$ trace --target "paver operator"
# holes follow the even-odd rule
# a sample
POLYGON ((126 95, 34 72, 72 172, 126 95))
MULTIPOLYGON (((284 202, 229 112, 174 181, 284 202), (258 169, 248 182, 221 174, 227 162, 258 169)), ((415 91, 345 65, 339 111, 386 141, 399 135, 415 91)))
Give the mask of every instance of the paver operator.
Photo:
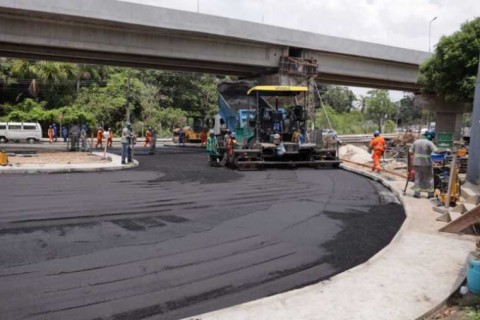
POLYGON ((434 183, 433 168, 431 156, 432 152, 438 150, 431 140, 433 139, 433 135, 427 132, 423 135, 421 139, 416 140, 411 147, 410 151, 413 155, 413 164, 415 173, 414 188, 414 198, 420 198, 422 192, 427 192, 428 198, 432 198, 434 194, 434 183))
POLYGON ((380 134, 379 130, 375 130, 374 133, 374 137, 370 142, 370 147, 373 151, 373 155, 372 156, 373 160, 372 171, 376 171, 379 172, 383 169, 380 165, 380 158, 383 154, 385 150, 386 144, 385 140, 384 139, 380 134))

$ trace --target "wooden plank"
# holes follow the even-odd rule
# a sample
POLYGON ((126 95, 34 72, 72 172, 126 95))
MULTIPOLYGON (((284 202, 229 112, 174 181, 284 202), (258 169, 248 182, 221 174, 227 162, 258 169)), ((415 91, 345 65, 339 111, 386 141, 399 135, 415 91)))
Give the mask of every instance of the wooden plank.
POLYGON ((457 218, 456 220, 452 221, 445 226, 438 231, 444 232, 455 233, 459 233, 475 223, 480 222, 480 206, 476 206, 476 207, 457 218))

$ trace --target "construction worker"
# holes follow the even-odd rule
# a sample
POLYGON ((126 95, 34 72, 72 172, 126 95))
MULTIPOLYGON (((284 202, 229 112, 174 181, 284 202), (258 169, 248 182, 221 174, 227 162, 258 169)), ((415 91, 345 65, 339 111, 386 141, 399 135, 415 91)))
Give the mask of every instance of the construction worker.
POLYGON ((228 144, 231 137, 231 131, 228 129, 227 128, 225 135, 224 134, 223 146, 225 150, 228 148, 228 144))
POLYGON ((145 133, 145 142, 144 147, 146 147, 151 143, 152 129, 150 126, 145 133))
POLYGON ((109 134, 107 141, 107 148, 110 147, 112 147, 113 141, 113 131, 110 127, 108 130, 109 134))
POLYGON ((126 160, 131 160, 131 141, 133 137, 131 129, 131 125, 128 121, 122 131, 121 140, 122 148, 121 159, 121 163, 123 164, 127 164, 126 160))
POLYGON ((179 145, 185 146, 185 133, 182 127, 179 132, 179 145))
POLYGON ((291 141, 295 143, 298 143, 299 141, 300 134, 298 130, 296 128, 292 128, 293 132, 292 135, 292 139, 291 141))
POLYGON ((283 143, 282 138, 280 134, 276 133, 275 135, 274 133, 273 141, 276 146, 276 155, 280 157, 284 155, 286 151, 286 150, 283 143))
POLYGON ((102 143, 103 137, 103 132, 101 128, 98 128, 96 138, 97 138, 97 142, 95 148, 97 148, 99 144, 101 148, 102 146, 103 148, 103 141, 102 143))
MULTIPOLYGON (((81 145, 81 151, 87 151, 87 126, 84 124, 82 124, 79 132, 81 145)), ((75 138, 75 134, 72 129, 72 144, 78 144, 78 134, 77 132, 76 136, 75 138)), ((77 130, 78 132, 78 126, 76 126, 77 130)))
POLYGON ((47 133, 49 140, 50 145, 52 142, 53 144, 54 132, 54 131, 51 125, 50 125, 48 130, 47 133))
POLYGON ((413 165, 415 173, 414 188, 414 198, 421 198, 421 192, 427 192, 427 197, 431 199, 434 195, 434 183, 433 168, 431 154, 437 150, 436 146, 432 143, 433 136, 430 132, 426 132, 421 139, 416 140, 411 147, 410 151, 413 155, 413 165))
POLYGON ((157 135, 156 130, 151 127, 150 126, 151 138, 149 153, 147 154, 151 155, 155 154, 156 150, 156 145, 157 135))
POLYGON ((206 148, 208 155, 209 159, 209 163, 212 165, 214 164, 218 164, 220 159, 219 158, 219 147, 218 140, 213 129, 212 129, 208 138, 207 139, 206 148))
POLYGON ((233 166, 234 156, 233 158, 233 153, 237 146, 236 133, 234 132, 232 132, 229 137, 227 142, 226 153, 227 153, 226 162, 227 165, 233 166))
POLYGON ((206 145, 206 143, 208 135, 208 128, 204 127, 200 135, 201 143, 201 145, 202 147, 206 145))
POLYGON ((373 150, 373 154, 372 156, 373 160, 372 171, 376 171, 379 172, 383 169, 380 165, 380 158, 383 154, 385 150, 386 144, 385 140, 384 139, 380 134, 379 130, 375 130, 374 133, 374 137, 370 142, 369 147, 373 150))

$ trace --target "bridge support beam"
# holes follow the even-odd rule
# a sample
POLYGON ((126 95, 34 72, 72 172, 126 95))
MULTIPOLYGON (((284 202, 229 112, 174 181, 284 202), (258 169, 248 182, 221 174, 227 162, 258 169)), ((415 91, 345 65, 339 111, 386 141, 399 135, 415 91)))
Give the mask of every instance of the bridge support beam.
POLYGON ((453 103, 445 101, 445 99, 439 96, 427 94, 417 94, 415 97, 415 106, 420 107, 426 110, 431 111, 436 113, 436 121, 435 132, 444 132, 453 133, 455 140, 460 140, 461 136, 463 113, 467 112, 471 112, 472 106, 468 103, 453 103))
POLYGON ((474 184, 480 188, 480 65, 479 65, 476 83, 473 112, 472 117, 470 136, 470 143, 469 162, 467 172, 467 181, 474 184))

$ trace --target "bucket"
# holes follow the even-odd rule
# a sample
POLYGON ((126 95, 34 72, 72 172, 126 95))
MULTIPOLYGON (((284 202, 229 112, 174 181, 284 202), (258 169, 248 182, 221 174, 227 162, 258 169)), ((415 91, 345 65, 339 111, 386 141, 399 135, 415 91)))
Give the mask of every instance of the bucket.
POLYGON ((472 258, 471 257, 468 261, 467 280, 467 285, 470 292, 475 293, 480 293, 480 261, 472 258))

